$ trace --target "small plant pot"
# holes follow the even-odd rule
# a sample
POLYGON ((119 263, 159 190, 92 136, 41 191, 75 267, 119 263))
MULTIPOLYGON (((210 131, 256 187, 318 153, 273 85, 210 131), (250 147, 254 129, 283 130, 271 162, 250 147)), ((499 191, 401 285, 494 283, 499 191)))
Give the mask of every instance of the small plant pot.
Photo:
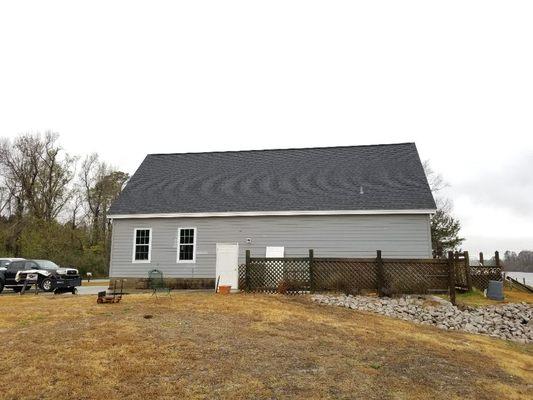
POLYGON ((219 294, 221 294, 225 295, 230 294, 231 286, 232 285, 220 285, 218 289, 219 294))

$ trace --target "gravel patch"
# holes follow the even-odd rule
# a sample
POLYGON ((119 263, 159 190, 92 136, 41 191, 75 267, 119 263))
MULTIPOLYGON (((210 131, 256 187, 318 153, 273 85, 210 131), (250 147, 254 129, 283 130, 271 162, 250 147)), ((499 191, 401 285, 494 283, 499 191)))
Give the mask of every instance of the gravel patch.
POLYGON ((424 325, 433 325, 440 329, 453 331, 454 330, 486 335, 502 339, 515 341, 521 343, 533 343, 533 307, 525 303, 513 303, 499 305, 479 307, 465 307, 460 309, 449 302, 436 296, 406 296, 398 298, 382 298, 346 295, 312 295, 311 300, 323 305, 343 307, 363 311, 371 312, 424 325))

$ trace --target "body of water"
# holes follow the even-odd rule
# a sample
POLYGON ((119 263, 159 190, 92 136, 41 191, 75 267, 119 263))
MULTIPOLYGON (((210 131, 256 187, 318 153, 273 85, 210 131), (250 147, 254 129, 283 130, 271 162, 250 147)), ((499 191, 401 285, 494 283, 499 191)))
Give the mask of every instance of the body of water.
POLYGON ((533 272, 506 272, 506 276, 509 276, 515 279, 521 283, 524 283, 523 280, 524 278, 527 285, 533 286, 533 272))

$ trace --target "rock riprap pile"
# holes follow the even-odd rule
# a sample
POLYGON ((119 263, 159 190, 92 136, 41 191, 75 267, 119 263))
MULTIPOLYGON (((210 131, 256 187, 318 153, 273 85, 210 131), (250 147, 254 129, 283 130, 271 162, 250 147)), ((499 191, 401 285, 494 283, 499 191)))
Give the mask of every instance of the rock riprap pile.
POLYGON ((533 306, 526 303, 512 303, 479 307, 467 307, 460 309, 444 299, 433 296, 407 296, 396 298, 343 295, 324 295, 318 294, 311 296, 312 301, 325 305, 336 306, 375 313, 414 322, 419 324, 432 325, 445 330, 455 330, 488 335, 493 337, 525 343, 533 343, 533 306))

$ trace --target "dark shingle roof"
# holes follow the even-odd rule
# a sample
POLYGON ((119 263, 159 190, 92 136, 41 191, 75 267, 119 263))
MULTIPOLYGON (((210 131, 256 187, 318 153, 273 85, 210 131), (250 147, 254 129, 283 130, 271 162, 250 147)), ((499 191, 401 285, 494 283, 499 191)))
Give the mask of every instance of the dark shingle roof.
POLYGON ((230 212, 269 211, 376 210, 403 210, 434 209, 435 204, 414 142, 399 144, 293 149, 171 154, 152 154, 147 156, 109 211, 109 215, 130 214, 230 212))

